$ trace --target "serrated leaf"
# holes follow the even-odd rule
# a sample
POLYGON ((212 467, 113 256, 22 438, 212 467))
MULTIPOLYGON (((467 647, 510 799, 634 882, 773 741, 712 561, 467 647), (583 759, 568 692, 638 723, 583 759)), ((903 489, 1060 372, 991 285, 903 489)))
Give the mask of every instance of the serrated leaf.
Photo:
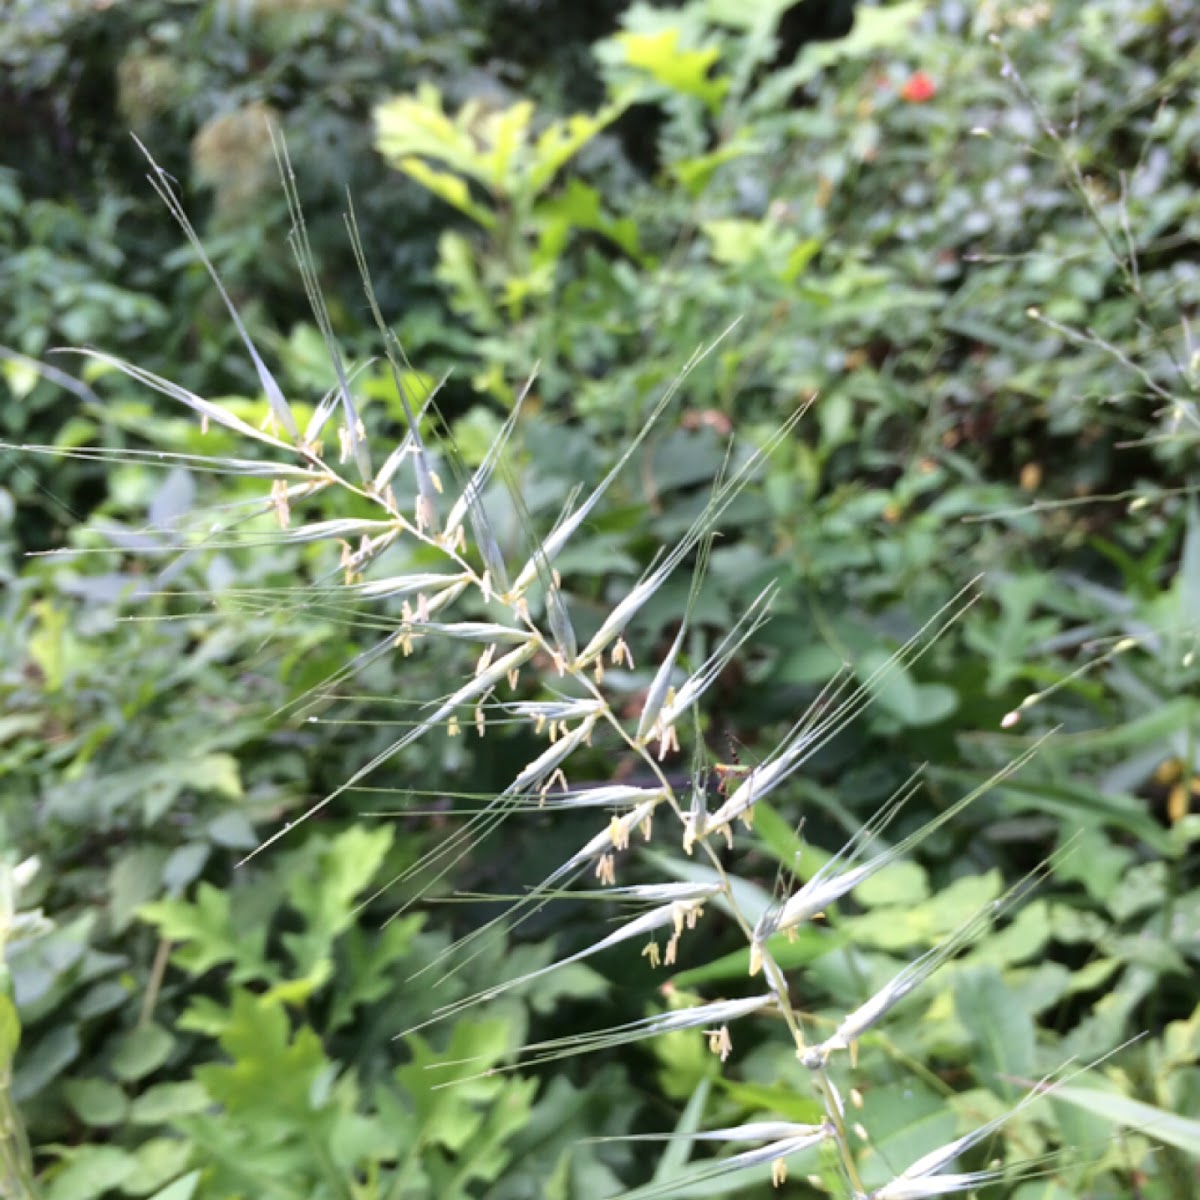
POLYGON ((194 974, 198 974, 224 962, 235 962, 260 955, 265 929, 257 930, 249 937, 235 926, 232 915, 230 894, 207 883, 200 883, 194 902, 174 899, 153 902, 140 909, 141 918, 157 926, 162 937, 181 944, 174 954, 175 963, 194 974))
POLYGON ((281 1005, 239 990, 234 995, 228 1022, 218 1039, 222 1049, 232 1061, 227 1065, 204 1065, 195 1070, 195 1078, 216 1102, 221 1103, 234 1115, 259 1111, 291 1117, 302 1122, 308 1120, 310 1089, 328 1065, 319 1036, 306 1025, 292 1032, 286 1010, 281 1005))
POLYGON ((402 171, 435 195, 472 219, 484 229, 491 230, 495 227, 495 217, 487 210, 473 200, 467 183, 459 176, 433 168, 419 158, 409 156, 401 160, 399 166, 402 171))
POLYGON ((657 83, 671 90, 696 97, 715 110, 728 90, 729 80, 722 78, 710 78, 709 71, 721 56, 717 47, 689 50, 680 48, 680 33, 678 29, 669 28, 653 33, 620 33, 616 40, 623 48, 627 61, 631 66, 646 71, 657 83))
POLYGON ((312 866, 293 873, 289 895, 291 905, 306 918, 306 929, 301 933, 287 936, 285 942, 300 974, 309 973, 320 960, 330 956, 334 940, 355 921, 355 901, 370 885, 391 847, 394 834, 391 826, 380 825, 370 829, 355 825, 329 841, 324 839, 308 846, 302 858, 317 857, 312 866))

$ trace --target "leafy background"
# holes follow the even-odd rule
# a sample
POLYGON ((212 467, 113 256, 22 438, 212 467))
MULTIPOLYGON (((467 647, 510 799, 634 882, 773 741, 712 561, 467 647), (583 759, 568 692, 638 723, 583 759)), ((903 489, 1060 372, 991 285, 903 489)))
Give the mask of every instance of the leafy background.
MULTIPOLYGON (((343 0, 317 3, 14 1, 0 35, 0 177, 2 438, 75 455, 3 451, 0 768, 7 953, 0 1017, 0 1075, 28 1133, 35 1186, 53 1200, 114 1196, 610 1196, 656 1170, 637 1142, 584 1140, 813 1113, 798 1067, 768 1029, 719 1064, 699 1033, 440 1089, 431 1062, 508 1063, 517 1044, 665 1010, 691 993, 742 995, 746 965, 716 936, 671 974, 617 950, 439 1029, 393 1041, 438 1004, 419 969, 491 910, 480 900, 406 910, 394 880, 452 829, 459 795, 503 787, 533 751, 519 735, 421 745, 242 867, 239 860, 390 742, 405 706, 466 662, 452 646, 403 661, 375 655, 371 613, 321 598, 329 560, 319 546, 225 546, 184 558, 169 551, 175 523, 261 495, 255 478, 232 485, 135 457, 140 450, 213 453, 214 440, 123 377, 51 350, 87 344, 124 356, 258 421, 265 411, 219 299, 148 186, 132 130, 172 174, 242 315, 299 405, 318 401, 330 374, 289 250, 268 120, 288 139, 336 332, 355 360, 369 433, 401 429, 341 219, 349 187, 381 303, 425 384, 451 371, 438 404, 466 465, 480 461, 536 363, 514 470, 530 521, 551 521, 574 486, 599 478, 694 351, 721 336, 611 500, 560 564, 576 611, 600 617, 699 510, 731 435, 754 446, 815 395, 810 412, 724 523, 691 652, 699 659, 770 578, 781 583, 771 622, 721 683, 704 725, 715 758, 762 756, 843 664, 860 680, 977 574, 979 600, 762 814, 738 874, 767 894, 779 867, 811 873, 923 762, 929 765, 911 828, 1055 729, 1034 760, 797 946, 792 967, 817 1025, 844 1011, 1060 845, 1073 848, 1008 926, 985 936, 861 1051, 865 1171, 875 1180, 1002 1109, 1033 1079, 1070 1058, 1114 1057, 1051 1105, 1018 1115, 992 1151, 1004 1161, 1075 1149, 999 1195, 1176 1198, 1195 1191, 1200 1101, 1200 883, 1196 873, 1200 512, 1196 505, 1198 17, 1186 0, 1020 3, 595 4, 343 0), (362 656, 334 708, 310 709, 310 689, 362 656), (114 471, 87 456, 88 446, 126 447, 131 461, 114 471)), ((462 862, 440 896, 516 891, 570 854, 578 830, 536 818, 462 862)), ((481 956, 451 986, 469 995, 514 962, 529 970, 594 938, 604 923, 554 908, 481 956)), ((684 583, 647 611, 632 650, 641 665, 662 656, 687 596, 684 583)), ((764 1174, 662 1194, 771 1194, 764 1174)), ((25 1173, 16 1133, 4 1146, 12 1180, 25 1173)), ((687 1157, 673 1143, 657 1169, 662 1183, 687 1157)))

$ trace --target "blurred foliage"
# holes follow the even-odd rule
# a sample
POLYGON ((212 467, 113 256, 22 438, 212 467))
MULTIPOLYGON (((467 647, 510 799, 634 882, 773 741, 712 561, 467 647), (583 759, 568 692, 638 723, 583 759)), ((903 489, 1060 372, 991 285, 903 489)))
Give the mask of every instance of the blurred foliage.
MULTIPOLYGON (((1084 1148, 1008 1196, 1174 1199, 1194 1192, 1196 1144, 1189 1129, 1162 1145, 1157 1118, 1200 1111, 1200 888, 1195 855, 1200 744, 1197 279, 1198 16, 1189 0, 859 4, 728 3, 562 5, 495 0, 347 0, 318 3, 11 1, 0 36, 0 327, 6 388, 0 437, 11 442, 195 451, 200 436, 114 374, 80 377, 76 360, 53 356, 74 394, 36 368, 55 345, 95 344, 214 398, 253 387, 223 309, 149 192, 131 128, 171 171, 257 341, 271 350, 290 393, 315 401, 331 379, 292 269, 267 118, 279 124, 298 168, 335 330, 358 360, 376 352, 340 219, 348 185, 385 312, 428 379, 457 367, 444 406, 465 461, 478 463, 537 362, 521 437, 521 496, 536 522, 601 473, 693 351, 737 324, 689 377, 679 412, 560 564, 582 624, 621 597, 659 545, 677 539, 722 468, 726 434, 758 444, 796 408, 817 399, 756 490, 729 511, 690 654, 698 660, 770 577, 782 581, 774 621, 725 680, 706 723, 715 754, 755 756, 844 668, 860 681, 977 572, 982 596, 777 803, 738 870, 767 896, 777 870, 808 875, 925 760, 931 809, 1056 729, 1031 765, 937 836, 916 863, 829 915, 828 934, 793 951, 819 1029, 1057 847, 1073 847, 1010 926, 981 940, 863 1051, 868 1163, 896 1165, 1012 1105, 1014 1089, 1075 1055, 1090 1060, 1149 1035, 1004 1137, 1010 1159, 1084 1148), (919 1095, 894 1070, 913 1060, 930 1066, 919 1095)), ((364 827, 352 797, 237 871, 240 856, 388 743, 362 693, 427 696, 457 663, 379 659, 368 620, 317 601, 298 612, 277 597, 334 569, 315 549, 227 549, 185 560, 161 552, 180 521, 261 495, 253 478, 224 491, 186 474, 5 452, 0 829, 17 857, 43 860, 20 894, 54 921, 8 948, 13 1009, 0 985, 0 1080, 22 1024, 13 1084, 50 1198, 132 1195, 372 1195, 605 1196, 646 1174, 627 1147, 570 1147, 582 1137, 670 1127, 702 1083, 706 1123, 807 1114, 797 1066, 770 1035, 743 1046, 720 1072, 698 1032, 661 1038, 654 1059, 610 1057, 590 1089, 568 1070, 430 1092, 424 1064, 436 1056, 502 1063, 531 1022, 573 1022, 592 996, 637 1018, 688 991, 736 995, 746 968, 713 945, 659 996, 623 960, 601 981, 579 974, 540 1007, 524 995, 439 1044, 389 1041, 425 1015, 418 970, 462 925, 441 909, 381 925, 391 901, 361 904, 445 827, 435 815, 364 827), (366 671, 332 721, 293 721, 310 690, 363 655, 366 671), (67 543, 77 555, 21 561, 20 551, 67 543)), ((419 750, 389 780, 444 797, 460 775, 481 791, 518 749, 419 750)), ((683 608, 686 584, 650 605, 633 649, 646 684, 683 608)), ((360 376, 371 431, 397 428, 397 396, 382 371, 360 376)), ((549 939, 583 935, 546 917, 498 952, 548 959, 549 939)), ((514 886, 512 844, 464 865, 462 881, 514 886)), ((557 833, 541 828, 518 844, 531 863, 555 862, 557 833)))

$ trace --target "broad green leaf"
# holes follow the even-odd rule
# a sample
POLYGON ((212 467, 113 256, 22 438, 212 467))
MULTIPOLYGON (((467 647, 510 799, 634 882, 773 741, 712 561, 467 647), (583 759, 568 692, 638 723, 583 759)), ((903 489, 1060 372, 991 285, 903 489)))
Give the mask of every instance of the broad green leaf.
POLYGON ((30 712, 0 715, 0 746, 24 735, 35 734, 44 728, 46 718, 42 712, 30 712))
POLYGON ((570 233, 576 230, 590 230, 609 238, 631 256, 638 255, 638 233, 636 224, 631 219, 615 220, 604 212, 599 192, 576 178, 568 181, 560 194, 539 203, 536 216, 541 227, 537 256, 538 265, 554 265, 567 244, 570 233))
POLYGON ((956 710, 958 703, 957 693, 949 686, 938 684, 920 684, 904 665, 893 661, 892 656, 882 649, 874 649, 860 656, 854 664, 855 675, 865 684, 877 672, 882 678, 871 685, 876 705, 909 727, 921 727, 943 721, 956 710))
POLYGON ((201 1171, 195 1170, 181 1177, 154 1194, 149 1200, 191 1200, 202 1177, 201 1171))
POLYGON ((121 1037, 117 1043, 110 1065, 115 1076, 122 1081, 135 1082, 154 1072, 166 1062, 174 1045, 174 1039, 170 1032, 157 1024, 139 1025, 121 1037))
POLYGON ((163 1083, 150 1087, 133 1101, 129 1113, 129 1119, 132 1124, 151 1125, 162 1125, 171 1123, 179 1118, 204 1111, 211 1106, 211 1099, 203 1087, 195 1081, 163 1083))
POLYGON ((958 1132, 956 1115, 942 1096, 913 1076, 900 1082, 885 1084, 865 1092, 863 1108, 855 1116, 867 1131, 869 1139, 861 1160, 863 1178, 868 1187, 876 1187, 893 1178, 896 1173, 923 1155, 952 1140, 958 1132))
POLYGON ((185 759, 177 766, 180 782, 198 792, 219 794, 230 799, 241 799, 244 795, 237 761, 231 754, 215 753, 189 760, 185 759))
POLYGON ((33 363, 16 359, 5 359, 0 369, 15 401, 20 402, 26 398, 41 378, 41 374, 33 363))
POLYGON ((109 919, 115 933, 121 933, 135 917, 138 908, 158 894, 162 879, 162 868, 168 852, 160 846, 142 845, 118 858, 109 876, 109 919))
POLYGON ((479 1078, 511 1052, 513 1029, 503 1018, 477 1021, 461 1021, 454 1026, 449 1047, 443 1052, 435 1051, 418 1035, 410 1035, 406 1041, 413 1055, 411 1064, 398 1068, 393 1075, 412 1097, 422 1141, 436 1143, 457 1154, 478 1134, 485 1120, 484 1106, 494 1103, 506 1086, 501 1076, 479 1078))
POLYGON ((339 984, 330 997, 331 1006, 327 1029, 336 1030, 353 1020, 358 1006, 378 1001, 395 987, 397 964, 410 954, 414 940, 425 924, 425 915, 414 913, 390 922, 379 934, 369 933, 357 926, 349 929, 341 941, 339 953, 346 963, 346 970, 339 975, 339 984))
POLYGON ((165 1186, 167 1191, 176 1184, 169 1183, 188 1166, 193 1150, 193 1143, 185 1137, 176 1136, 172 1137, 152 1137, 138 1145, 136 1153, 139 1163, 136 1180, 126 1184, 124 1190, 134 1195, 146 1195, 165 1186))
POLYGON ((901 860, 885 867, 855 888, 852 894, 857 902, 868 908, 896 905, 904 906, 917 904, 927 900, 930 895, 928 875, 920 865, 908 860, 901 860))
POLYGON ((236 809, 230 809, 214 818, 209 824, 207 832, 210 839, 218 845, 240 850, 251 849, 258 843, 252 824, 244 813, 236 809))
POLYGON ((37 625, 28 638, 27 649, 31 659, 41 671, 44 681, 42 685, 47 692, 53 693, 62 689, 72 654, 69 644, 72 640, 67 629, 67 614, 47 601, 39 601, 33 605, 33 612, 37 619, 37 625))
POLYGON ((67 1152, 65 1168, 55 1170, 44 1200, 90 1200, 122 1185, 134 1176, 138 1164, 134 1156, 114 1146, 82 1146, 67 1152))
POLYGON ((333 962, 327 958, 321 958, 311 964, 308 974, 302 978, 281 981, 260 994, 265 1001, 295 1007, 302 1005, 327 983, 334 973, 333 962))
POLYGON ((82 1121, 91 1126, 101 1127, 117 1125, 125 1119, 130 1105, 123 1089, 111 1081, 99 1078, 67 1080, 64 1086, 64 1093, 68 1102, 82 1121))
POLYGON ((207 842, 186 842, 173 850, 162 865, 161 875, 162 883, 170 894, 177 895, 182 892, 199 877, 211 853, 211 848, 207 842))
POLYGON ((999 870, 980 876, 963 876, 921 902, 901 902, 892 907, 876 907, 861 915, 843 918, 850 938, 857 944, 895 951, 917 946, 932 946, 963 924, 964 920, 1000 895, 1003 885, 999 870))
POLYGON ((824 243, 821 238, 811 237, 799 243, 789 251, 779 272, 779 278, 786 283, 793 283, 803 272, 822 247, 824 243))
POLYGON ((62 1023, 32 1043, 26 1038, 23 1044, 11 1090, 14 1099, 21 1102, 38 1094, 79 1057, 81 1046, 78 1031, 74 1024, 62 1023))
POLYGON ((1012 1081, 1028 1079, 1033 1074, 1035 1033, 1032 1015, 1017 1002, 1017 997, 1007 988, 999 971, 989 967, 967 969, 956 974, 954 989, 956 1007, 959 1019, 972 1036, 976 1045, 975 1072, 979 1080, 1011 1101, 1015 1101, 1023 1089, 1012 1081))

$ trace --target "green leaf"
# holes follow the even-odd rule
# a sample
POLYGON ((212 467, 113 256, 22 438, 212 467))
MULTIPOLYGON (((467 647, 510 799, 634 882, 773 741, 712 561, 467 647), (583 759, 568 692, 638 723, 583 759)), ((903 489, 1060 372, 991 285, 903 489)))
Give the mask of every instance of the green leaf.
POLYGON ((57 1026, 31 1044, 25 1043, 10 1092, 14 1099, 21 1102, 39 1093, 71 1064, 79 1055, 81 1048, 77 1027, 65 1023, 57 1026))
POLYGON ((181 783, 199 793, 213 793, 231 799, 241 799, 244 795, 237 761, 232 754, 212 753, 193 759, 184 759, 176 768, 178 778, 181 783))
POLYGON ((162 883, 171 894, 178 895, 199 877, 212 850, 206 842, 187 842, 172 851, 162 867, 162 883))
POLYGON ((6 359, 0 367, 6 382, 15 400, 19 402, 25 399, 40 380, 41 374, 32 363, 14 359, 6 359))
POLYGON ((812 1097, 801 1094, 792 1086, 770 1085, 736 1082, 717 1075, 716 1082, 729 1098, 748 1112, 755 1112, 776 1114, 783 1119, 803 1123, 818 1123, 824 1118, 824 1109, 820 1102, 812 1097))
POLYGON ((894 661, 892 656, 882 649, 873 649, 861 655, 854 665, 855 675, 865 684, 878 672, 880 677, 870 684, 875 702, 882 709, 909 727, 920 727, 938 723, 953 714, 958 705, 958 697, 954 689, 942 684, 921 684, 912 675, 906 666, 894 661))
POLYGON ((119 1040, 111 1061, 111 1069, 118 1079, 127 1082, 139 1081, 166 1063, 174 1044, 174 1038, 167 1030, 156 1024, 147 1024, 134 1028, 119 1040))
POLYGON ((180 1174, 188 1164, 193 1154, 194 1146, 190 1140, 182 1137, 153 1137, 139 1144, 136 1154, 139 1164, 136 1179, 126 1183, 123 1188, 125 1192, 136 1195, 146 1195, 166 1186, 168 1191, 174 1185, 168 1182, 180 1174))
POLYGON ((459 176, 431 167, 421 159, 410 156, 400 160, 398 166, 402 171, 435 195, 469 217, 484 229, 491 230, 495 227, 496 220, 493 214, 472 199, 467 183, 459 176))
POLYGON ((124 1091, 112 1081, 98 1078, 68 1080, 65 1084, 64 1093, 68 1102, 82 1121, 89 1125, 99 1127, 114 1126, 123 1121, 128 1111, 129 1103, 124 1091))
POLYGON ((1078 1086, 1065 1086, 1054 1089, 1053 1096, 1057 1100, 1072 1104, 1123 1127, 1135 1130, 1159 1141, 1175 1147, 1194 1158, 1200 1159, 1200 1121, 1165 1111, 1148 1104, 1115 1093, 1078 1086))
POLYGON ((896 951, 915 946, 932 946, 961 925, 965 919, 999 896, 1003 886, 1000 872, 996 870, 979 876, 963 876, 919 903, 900 903, 892 907, 876 907, 862 915, 844 918, 852 940, 858 944, 896 951))
POLYGON ((138 1163, 135 1157, 114 1146, 82 1146, 67 1153, 67 1164, 63 1170, 56 1169, 45 1195, 45 1200, 93 1200, 111 1189, 119 1187, 135 1175, 138 1163))
POLYGON ((674 161, 667 166, 670 173, 693 198, 698 197, 708 186, 717 170, 724 164, 750 153, 752 148, 749 143, 729 143, 712 152, 674 161))
POLYGON ((428 84, 421 84, 415 95, 399 96, 375 108, 376 145, 384 159, 395 166, 412 156, 419 156, 443 163, 486 184, 495 184, 485 170, 483 158, 470 131, 480 113, 478 104, 465 106, 456 119, 451 119, 445 112, 439 90, 428 84))
POLYGON ((154 1194, 151 1200, 190 1200, 194 1194, 201 1178, 201 1172, 197 1170, 188 1173, 154 1194))
POLYGON ((867 908, 895 905, 906 906, 918 904, 930 898, 930 890, 927 872, 920 865, 908 860, 901 860, 884 867, 858 886, 852 893, 856 901, 867 908))
POLYGON ((711 1090, 711 1079, 702 1079, 688 1100, 674 1130, 675 1140, 669 1142, 657 1164, 652 1181, 660 1183, 668 1180, 687 1164, 691 1146, 688 1136, 699 1131, 703 1123, 704 1112, 711 1090))
MULTIPOLYGON (((810 924, 793 931, 793 936, 778 935, 767 940, 767 949, 782 970, 791 971, 806 966, 845 943, 845 938, 836 932, 810 924)), ((680 988, 689 988, 709 984, 726 983, 733 980, 744 981, 749 976, 750 952, 748 946, 718 957, 702 965, 681 972, 671 977, 670 983, 680 988)))
POLYGON ((998 969, 986 968, 969 968, 956 975, 954 989, 956 1008, 959 1019, 974 1039, 977 1052, 975 1059, 977 1078, 1011 1102, 1023 1091, 1013 1080, 1030 1078, 1033 1073, 1035 1042, 1033 1017, 1009 990, 998 969))
POLYGON ((537 196, 547 187, 562 167, 620 115, 624 108, 623 104, 616 103, 608 105, 594 114, 574 114, 564 119, 552 122, 536 140, 525 186, 532 195, 537 196))
MULTIPOLYGON (((1132 834, 1158 853, 1172 855, 1171 836, 1146 811, 1145 803, 1135 797, 1107 792, 1083 782, 1054 782, 1048 781, 1026 782, 1019 778, 1009 778, 996 788, 996 794, 1002 796, 1009 808, 1018 811, 1030 810, 1041 811, 1092 827, 1108 825, 1132 834)), ((937 771, 938 775, 954 776, 977 783, 980 779, 965 772, 947 772, 937 771)), ((1058 753, 1056 744, 1050 747, 1050 753, 1058 753)))
POLYGON ((317 970, 319 962, 331 958, 334 941, 355 922, 357 898, 370 886, 392 845, 394 834, 392 825, 379 825, 371 829, 356 824, 333 839, 313 839, 298 857, 305 864, 300 870, 289 868, 289 896, 291 905, 306 918, 306 928, 302 933, 285 936, 284 943, 295 962, 298 973, 305 975, 317 970))
POLYGON ((765 239, 772 227, 766 222, 741 218, 714 218, 703 223, 701 227, 704 234, 710 240, 712 258, 717 262, 726 265, 741 265, 758 257, 765 251, 765 239))
POLYGON ((795 0, 754 0, 753 4, 742 0, 704 0, 703 7, 704 15, 708 21, 746 32, 765 24, 769 28, 773 27, 783 12, 793 7, 795 0))
POLYGON ((413 1055, 412 1063, 397 1069, 393 1076, 411 1094, 423 1141, 435 1142, 453 1152, 461 1150, 480 1129, 483 1119, 477 1105, 494 1101, 505 1084, 500 1077, 475 1078, 502 1060, 512 1049, 513 1031, 508 1021, 501 1019, 457 1023, 454 1027, 449 1047, 443 1052, 434 1051, 420 1036, 414 1035, 405 1040, 413 1055))
POLYGON ((207 832, 210 839, 218 845, 241 850, 250 849, 257 845, 257 838, 252 825, 245 814, 235 809, 231 809, 218 816, 209 823, 207 832))
POLYGON ((396 964, 410 954, 415 939, 425 923, 425 915, 415 913, 390 922, 378 936, 370 936, 359 927, 352 927, 341 941, 340 952, 344 956, 346 968, 330 998, 331 1008, 326 1029, 333 1032, 353 1020, 356 1008, 379 1000, 395 988, 396 964))
POLYGON ((618 33, 616 40, 623 47, 627 61, 631 66, 646 71, 659 84, 671 90, 698 98, 715 111, 726 93, 730 82, 723 78, 709 78, 709 71, 721 55, 716 47, 693 50, 681 50, 679 29, 668 28, 655 33, 618 33))
POLYGON ((617 220, 605 212, 598 191, 579 180, 574 178, 569 180, 561 193, 540 203, 537 209, 537 219, 541 229, 536 261, 539 265, 554 265, 561 254, 572 230, 589 230, 609 238, 631 257, 637 257, 639 244, 637 225, 631 219, 617 220))
POLYGON ((204 1088, 196 1081, 162 1083, 149 1088, 135 1099, 130 1109, 129 1119, 132 1124, 152 1125, 167 1124, 179 1118, 204 1111, 211 1106, 211 1100, 204 1088))
POLYGON ((246 929, 236 926, 231 909, 231 893, 202 882, 197 888, 195 902, 178 899, 156 901, 142 907, 139 916, 157 926, 162 937, 180 944, 173 953, 174 963, 193 974, 199 974, 225 962, 238 963, 234 978, 272 977, 263 960, 263 945, 267 931, 263 924, 246 929))
POLYGON ((119 858, 111 871, 109 882, 109 919, 115 933, 122 933, 133 919, 139 907, 149 901, 159 893, 163 865, 167 855, 166 849, 156 846, 140 846, 119 858))
POLYGON ((293 1035, 285 1008, 241 990, 234 993, 230 1018, 218 1041, 232 1061, 229 1065, 207 1065, 197 1068, 194 1075, 214 1100, 226 1106, 232 1114, 267 1113, 304 1122, 309 1118, 309 1094, 319 1074, 326 1070, 328 1064, 318 1036, 310 1027, 301 1027, 293 1035))
POLYGON ((868 1187, 876 1187, 893 1178, 896 1172, 923 1155, 952 1140, 959 1131, 955 1114, 944 1098, 918 1079, 909 1077, 902 1081, 873 1088, 864 1093, 864 1105, 856 1117, 869 1132, 870 1140, 861 1160, 862 1179, 868 1187))

